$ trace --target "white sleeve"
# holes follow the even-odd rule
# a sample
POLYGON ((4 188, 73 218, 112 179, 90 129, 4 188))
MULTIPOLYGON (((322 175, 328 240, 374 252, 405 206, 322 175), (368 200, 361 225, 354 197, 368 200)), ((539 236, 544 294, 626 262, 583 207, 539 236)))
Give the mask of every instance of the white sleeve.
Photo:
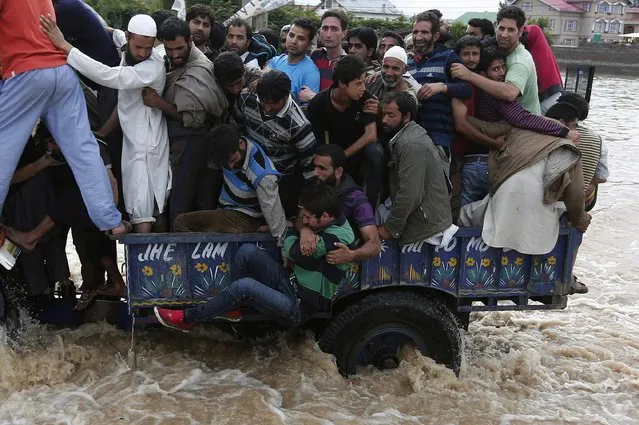
POLYGON ((164 72, 164 66, 151 58, 135 66, 123 66, 109 67, 89 57, 81 52, 77 48, 73 48, 68 55, 68 63, 79 72, 93 81, 101 85, 118 90, 143 88, 152 85, 164 72))
POLYGON ((119 29, 115 29, 112 36, 113 41, 117 49, 119 49, 127 43, 125 32, 119 29))

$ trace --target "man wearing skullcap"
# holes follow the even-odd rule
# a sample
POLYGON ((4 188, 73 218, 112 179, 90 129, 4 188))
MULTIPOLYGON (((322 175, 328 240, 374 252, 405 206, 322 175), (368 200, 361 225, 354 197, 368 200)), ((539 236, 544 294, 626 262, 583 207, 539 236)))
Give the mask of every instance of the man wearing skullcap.
POLYGON ((143 101, 146 92, 152 90, 160 94, 164 91, 166 76, 163 56, 154 47, 157 31, 155 22, 149 15, 136 15, 129 21, 127 35, 128 47, 120 66, 109 67, 88 57, 64 40, 64 38, 53 20, 45 17, 41 19, 42 28, 54 45, 67 54, 67 62, 80 73, 99 84, 119 90, 118 103, 118 115, 124 136, 122 159, 122 176, 125 207, 137 232, 146 233, 150 232, 156 217, 163 213, 171 179, 171 173, 169 167, 169 148, 166 121, 161 110, 146 106, 143 101))
POLYGON ((115 207, 110 183, 100 158, 98 146, 90 129, 84 97, 77 78, 71 67, 67 66, 65 55, 56 49, 39 28, 40 15, 54 16, 53 2, 34 0, 2 0, 0 4, 0 60, 2 64, 3 78, 0 82, 1 91, 0 100, 0 208, 3 206, 14 171, 26 143, 39 118, 45 118, 49 129, 58 142, 67 161, 72 169, 79 186, 92 221, 102 230, 117 234, 125 232, 125 227, 121 222, 121 216, 115 207))
POLYGON ((387 50, 383 58, 380 77, 367 84, 367 90, 381 100, 386 93, 394 91, 407 91, 413 94, 416 101, 416 90, 413 89, 404 75, 407 70, 408 56, 404 49, 398 46, 393 46, 387 50))

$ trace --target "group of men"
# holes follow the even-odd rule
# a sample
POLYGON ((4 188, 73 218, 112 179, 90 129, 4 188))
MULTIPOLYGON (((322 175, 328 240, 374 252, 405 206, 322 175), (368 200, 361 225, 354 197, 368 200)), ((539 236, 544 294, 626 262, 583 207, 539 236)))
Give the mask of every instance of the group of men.
MULTIPOLYGON (((351 264, 379 254, 382 239, 397 239, 402 244, 424 241, 440 247, 454 236, 458 224, 484 226, 483 237, 491 246, 512 248, 528 254, 544 254, 555 245, 559 223, 555 201, 564 200, 570 222, 585 232, 591 218, 585 211, 585 194, 607 178, 600 139, 575 122, 587 115, 587 103, 566 93, 561 100, 553 84, 539 85, 534 59, 521 43, 526 15, 516 6, 503 7, 498 14, 495 40, 490 40, 491 28, 480 20, 470 21, 467 36, 453 50, 443 44, 448 31, 436 10, 416 15, 409 41, 394 32, 384 32, 379 39, 372 28, 348 29, 348 19, 341 10, 328 10, 321 18, 318 43, 322 46, 309 54, 317 29, 308 19, 295 19, 286 32, 285 53, 275 57, 251 44, 259 44, 248 22, 236 19, 220 29, 209 6, 196 5, 188 11, 186 22, 163 12, 132 17, 126 32, 108 27, 82 0, 35 1, 6 0, 0 4, 0 35, 10 42, 0 47, 3 75, 0 111, 0 200, 3 204, 22 150, 39 118, 43 120, 76 178, 88 214, 98 229, 116 235, 131 231, 270 232, 293 265, 296 284, 280 264, 249 247, 242 247, 233 266, 233 284, 205 305, 184 311, 155 309, 160 322, 186 331, 195 323, 218 317, 236 319, 226 313, 247 304, 287 324, 299 324, 306 312, 326 309, 351 264), (115 173, 105 169, 87 119, 85 98, 73 69, 96 94, 100 118, 94 134, 108 143, 115 173), (592 141, 586 151, 595 166, 588 176, 579 151, 585 138, 592 141), (540 94, 560 103, 548 108, 548 119, 541 116, 540 94), (123 222, 116 206, 120 186, 128 219, 123 222), (538 223, 525 235, 518 234, 521 221, 538 223), (521 185, 539 192, 522 197, 521 185)), ((56 223, 49 215, 31 231, 1 225, 10 239, 29 252, 56 223)))

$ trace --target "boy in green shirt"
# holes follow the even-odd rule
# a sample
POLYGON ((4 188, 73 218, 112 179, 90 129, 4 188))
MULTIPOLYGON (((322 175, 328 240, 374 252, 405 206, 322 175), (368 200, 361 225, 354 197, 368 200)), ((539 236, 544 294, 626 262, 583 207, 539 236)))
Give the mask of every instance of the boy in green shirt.
POLYGON ((312 232, 316 235, 314 249, 301 248, 298 233, 294 232, 285 239, 284 247, 285 259, 293 262, 294 276, 290 276, 284 266, 253 244, 244 244, 237 252, 232 269, 234 281, 219 294, 211 298, 204 304, 184 310, 174 310, 155 307, 154 311, 159 322, 165 326, 187 332, 197 323, 208 322, 214 319, 241 321, 241 314, 228 315, 241 307, 251 307, 287 326, 297 326, 302 320, 302 305, 313 312, 329 310, 336 290, 352 264, 335 265, 327 263, 326 254, 337 248, 335 244, 339 242, 350 245, 355 241, 354 233, 342 213, 340 200, 335 189, 325 184, 318 184, 307 187, 301 194, 298 227, 300 232, 312 232))

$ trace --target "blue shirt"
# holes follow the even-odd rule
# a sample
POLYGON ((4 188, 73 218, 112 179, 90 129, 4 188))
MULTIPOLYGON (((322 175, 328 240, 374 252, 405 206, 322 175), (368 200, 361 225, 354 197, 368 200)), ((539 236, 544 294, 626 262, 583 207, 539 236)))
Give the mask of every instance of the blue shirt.
POLYGON ((291 81, 291 90, 296 100, 299 100, 299 93, 304 85, 308 87, 317 94, 320 90, 320 74, 318 69, 314 62, 306 55, 300 62, 293 64, 288 63, 288 54, 283 54, 273 58, 267 66, 272 69, 281 71, 287 74, 291 81))

